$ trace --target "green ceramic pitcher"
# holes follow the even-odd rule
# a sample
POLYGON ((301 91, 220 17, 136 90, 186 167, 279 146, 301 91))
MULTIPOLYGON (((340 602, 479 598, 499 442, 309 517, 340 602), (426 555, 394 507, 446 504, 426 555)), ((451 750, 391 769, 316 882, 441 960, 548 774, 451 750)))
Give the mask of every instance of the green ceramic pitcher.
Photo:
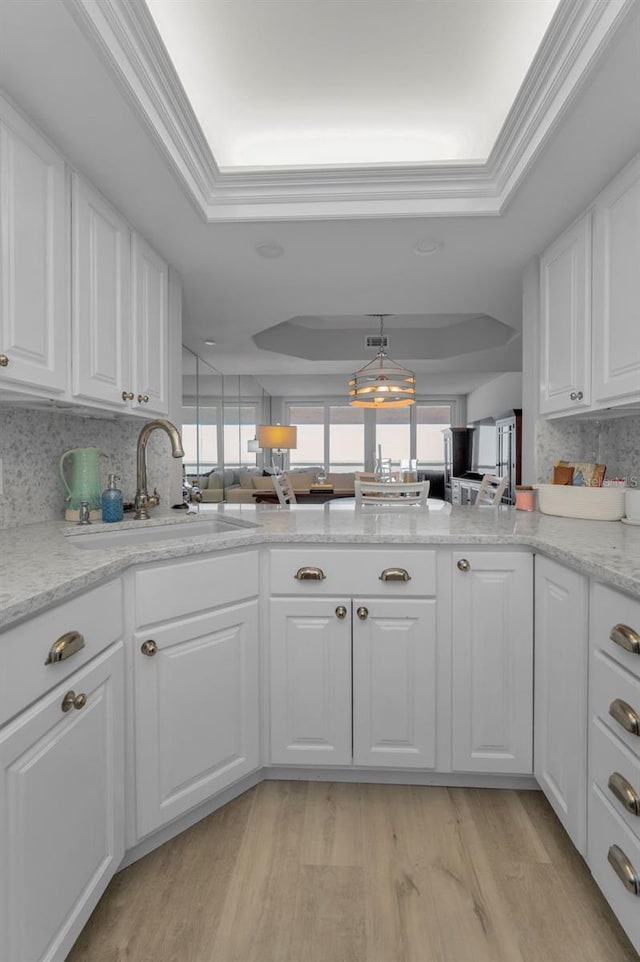
POLYGON ((61 456, 59 468, 61 478, 67 492, 67 501, 70 509, 79 509, 80 503, 84 501, 89 502, 89 509, 101 509, 101 489, 99 471, 99 458, 106 455, 97 448, 79 448, 69 450, 61 456), (70 466, 70 484, 67 478, 66 463, 68 458, 70 466))

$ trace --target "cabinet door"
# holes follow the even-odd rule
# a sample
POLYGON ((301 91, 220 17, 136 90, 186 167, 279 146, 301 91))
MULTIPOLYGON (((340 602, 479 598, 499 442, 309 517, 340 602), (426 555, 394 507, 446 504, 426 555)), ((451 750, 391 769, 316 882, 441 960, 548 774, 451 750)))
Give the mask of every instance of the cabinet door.
POLYGON ((131 391, 130 359, 132 352, 130 321, 130 242, 128 225, 100 194, 74 173, 72 177, 72 242, 73 294, 72 317, 72 382, 74 395, 123 408, 130 406, 123 394, 131 391))
POLYGON ((372 599, 353 601, 353 757, 355 764, 377 767, 436 768, 436 600, 372 599))
POLYGON ((640 159, 636 159, 598 198, 595 209, 594 226, 593 297, 593 397, 596 402, 616 400, 620 398, 630 401, 640 399, 640 323, 638 319, 638 306, 640 295, 640 159))
POLYGON ((532 773, 533 654, 532 645, 533 604, 532 557, 526 554, 468 551, 453 554, 452 639, 452 761, 454 770, 500 773, 532 773))
POLYGON ((168 267, 155 251, 136 233, 132 233, 132 284, 133 336, 132 340, 133 360, 133 382, 131 388, 134 394, 133 408, 139 408, 141 414, 166 414, 168 410, 168 267))
POLYGON ((351 705, 351 601, 339 598, 284 598, 271 601, 270 634, 270 726, 271 764, 350 765, 352 758, 351 705))
POLYGON ((534 773, 539 784, 578 851, 586 855, 587 739, 587 676, 588 652, 587 581, 585 577, 541 556, 535 558, 535 746, 534 773))
POLYGON ((34 129, 0 98, 0 269, 0 353, 7 359, 0 371, 0 386, 12 387, 16 384, 57 393, 67 390, 67 334, 69 318, 65 167, 62 159, 34 129))
POLYGON ((0 958, 17 962, 62 962, 123 857, 123 815, 123 648, 120 642, 66 680, 3 730, 0 742, 0 958), (68 691, 87 696, 85 706, 62 711, 62 700, 68 691))
POLYGON ((540 413, 545 414, 584 408, 590 405, 591 359, 591 214, 586 214, 542 255, 540 265, 541 296, 540 300, 541 322, 540 369, 541 386, 540 413))
POLYGON ((259 704, 257 602, 251 601, 187 620, 180 620, 134 637, 136 780, 136 814, 137 838, 142 837, 211 797, 259 765, 259 704))

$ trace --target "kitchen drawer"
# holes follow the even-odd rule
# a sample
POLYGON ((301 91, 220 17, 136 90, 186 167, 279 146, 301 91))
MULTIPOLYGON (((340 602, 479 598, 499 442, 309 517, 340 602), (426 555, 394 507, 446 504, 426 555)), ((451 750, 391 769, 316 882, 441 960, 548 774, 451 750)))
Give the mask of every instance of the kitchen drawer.
POLYGON ((40 614, 0 634, 0 724, 16 714, 63 680, 123 635, 123 601, 121 580, 117 579, 88 591, 40 614), (45 662, 53 643, 71 631, 80 633, 84 639, 84 646, 64 660, 49 664, 45 662))
POLYGON ((614 626, 621 624, 632 630, 640 638, 640 601, 604 585, 594 584, 591 595, 590 632, 593 650, 600 648, 630 671, 640 677, 640 655, 628 651, 610 639, 610 634, 614 626))
POLYGON ((591 719, 597 715, 634 754, 640 755, 640 736, 629 732, 609 714, 609 707, 618 698, 626 703, 640 716, 640 680, 600 651, 595 651, 592 657, 591 670, 589 711, 591 719))
POLYGON ((589 782, 595 783, 622 820, 627 824, 636 837, 640 840, 640 760, 626 749, 621 743, 599 719, 594 719, 591 726, 590 741, 589 782), (609 779, 614 774, 620 775, 627 781, 638 798, 637 805, 638 814, 628 810, 608 785, 609 779))
POLYGON ((299 549, 273 549, 270 553, 270 594, 302 595, 392 595, 413 596, 436 595, 436 552, 432 550, 412 549, 400 546, 385 546, 379 549, 369 547, 361 549, 324 549, 312 545, 299 549), (304 567, 320 568, 324 575, 323 580, 297 580, 296 573, 304 567), (411 580, 379 580, 383 570, 400 568, 408 572, 411 580))
POLYGON ((199 557, 193 560, 182 560, 138 568, 135 573, 136 625, 142 627, 201 612, 255 596, 259 590, 258 551, 227 552, 199 557))
POLYGON ((592 785, 589 804, 588 864, 595 880, 636 950, 640 952, 640 897, 627 889, 608 861, 610 847, 617 844, 631 864, 640 885, 640 843, 618 816, 597 787, 592 785))

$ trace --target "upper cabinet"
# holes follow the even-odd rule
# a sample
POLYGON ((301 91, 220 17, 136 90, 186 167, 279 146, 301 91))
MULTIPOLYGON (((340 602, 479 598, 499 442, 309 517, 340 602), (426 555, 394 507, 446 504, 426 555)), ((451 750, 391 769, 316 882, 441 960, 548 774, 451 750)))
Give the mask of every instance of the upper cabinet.
POLYGON ((542 256, 540 268, 541 286, 541 358, 540 367, 541 385, 540 412, 546 414, 588 407, 590 403, 590 376, 591 354, 590 326, 591 286, 591 215, 587 214, 562 235, 542 256))
POLYGON ((132 274, 133 384, 134 396, 133 403, 142 406, 143 412, 164 413, 168 410, 168 266, 140 236, 132 233, 132 274))
POLYGON ((167 382, 168 308, 168 266, 90 184, 74 173, 72 177, 72 268, 73 286, 72 309, 72 389, 74 397, 120 410, 129 409, 145 414, 166 414, 168 410, 167 382))
POLYGON ((540 338, 540 412, 547 415, 568 414, 574 411, 588 412, 640 402, 640 326, 637 320, 637 306, 640 294, 640 154, 620 173, 596 199, 591 209, 557 240, 541 257, 540 338))
POLYGON ((69 175, 69 190, 65 161, 51 146, 5 99, 0 99, 0 392, 47 398, 74 404, 153 417, 168 414, 169 267, 93 186, 73 171, 69 175))
POLYGON ((68 234, 66 226, 67 199, 64 161, 52 148, 8 103, 0 101, 0 388, 29 392, 36 395, 62 395, 67 389, 67 337, 69 312, 68 289, 68 234))
POLYGON ((593 247, 593 399, 596 403, 628 398, 638 400, 640 396, 640 322, 638 318, 638 304, 640 300, 640 155, 609 186, 600 196, 595 207, 593 247))

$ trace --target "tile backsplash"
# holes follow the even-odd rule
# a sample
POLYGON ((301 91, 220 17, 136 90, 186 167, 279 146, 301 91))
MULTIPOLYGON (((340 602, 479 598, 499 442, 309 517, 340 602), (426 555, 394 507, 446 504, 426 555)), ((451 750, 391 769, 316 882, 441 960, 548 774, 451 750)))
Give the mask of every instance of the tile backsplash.
MULTIPOLYGON (((66 450, 79 447, 97 447, 107 455, 101 462, 101 488, 106 487, 108 473, 113 472, 120 476, 119 485, 126 501, 133 501, 136 483, 136 442, 143 422, 129 418, 107 419, 80 417, 75 414, 0 406, 0 456, 2 460, 3 492, 0 496, 0 527, 4 528, 22 524, 63 519, 65 506, 65 492, 59 474, 59 460, 66 450)), ((180 500, 180 462, 171 459, 169 440, 163 431, 155 431, 150 438, 147 452, 149 487, 158 489, 164 506, 180 500)))
POLYGON ((536 467, 537 481, 541 483, 549 482, 553 474, 553 465, 558 460, 579 460, 606 464, 606 479, 625 477, 630 485, 640 486, 640 413, 629 416, 623 416, 597 421, 579 421, 569 418, 547 421, 539 418, 536 428, 536 467))

